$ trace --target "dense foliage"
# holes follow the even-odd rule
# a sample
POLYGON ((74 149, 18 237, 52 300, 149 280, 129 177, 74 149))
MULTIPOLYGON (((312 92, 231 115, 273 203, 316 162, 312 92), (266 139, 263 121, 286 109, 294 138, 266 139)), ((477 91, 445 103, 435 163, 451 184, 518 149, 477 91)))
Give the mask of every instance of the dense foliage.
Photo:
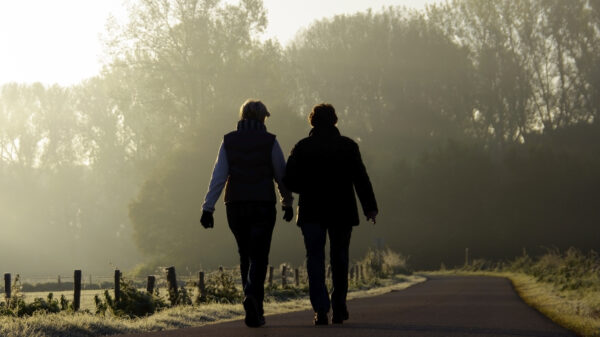
POLYGON ((587 253, 575 248, 570 248, 563 251, 555 249, 548 249, 545 254, 535 257, 530 256, 525 250, 521 256, 512 260, 504 262, 492 262, 491 260, 479 259, 474 260, 471 264, 464 266, 460 269, 470 271, 491 271, 524 273, 535 277, 537 281, 552 284, 562 291, 577 291, 583 294, 590 292, 598 292, 600 289, 600 257, 597 252, 592 250, 587 253))

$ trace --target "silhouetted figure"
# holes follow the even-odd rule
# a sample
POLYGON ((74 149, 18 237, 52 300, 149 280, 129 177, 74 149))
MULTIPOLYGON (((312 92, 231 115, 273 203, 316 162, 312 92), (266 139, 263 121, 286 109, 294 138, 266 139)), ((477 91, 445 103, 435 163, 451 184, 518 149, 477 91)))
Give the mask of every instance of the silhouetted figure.
POLYGON ((310 123, 313 127, 308 137, 301 140, 294 147, 288 160, 283 181, 290 190, 299 194, 298 226, 302 229, 306 249, 310 299, 315 313, 314 325, 328 324, 328 313, 331 306, 333 310, 332 323, 341 323, 349 317, 346 305, 348 284, 349 248, 352 228, 360 223, 354 189, 358 195, 365 215, 374 223, 378 210, 373 190, 359 151, 358 145, 349 138, 342 136, 336 127, 337 119, 333 106, 329 104, 321 104, 314 107, 309 116, 310 123), (330 240, 330 258, 333 286, 330 302, 325 282, 325 248, 327 232, 330 240))
POLYGON ((265 280, 272 234, 276 218, 276 198, 273 180, 277 181, 284 212, 284 219, 289 222, 293 218, 292 195, 281 183, 285 168, 285 159, 275 135, 267 132, 264 123, 270 113, 261 101, 247 100, 240 109, 240 120, 237 125, 237 130, 226 134, 220 147, 207 194, 203 206, 203 213, 200 221, 205 228, 212 228, 214 223, 213 214, 216 203, 224 187, 227 218, 230 228, 236 239, 240 260, 240 269, 245 297, 243 302, 246 313, 245 322, 247 326, 256 327, 265 325, 263 305, 265 280))

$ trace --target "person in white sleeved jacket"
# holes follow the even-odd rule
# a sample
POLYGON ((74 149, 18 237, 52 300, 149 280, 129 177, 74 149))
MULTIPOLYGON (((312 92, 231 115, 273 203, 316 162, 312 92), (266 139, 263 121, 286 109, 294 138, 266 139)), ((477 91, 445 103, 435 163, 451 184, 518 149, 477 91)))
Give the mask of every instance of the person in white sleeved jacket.
POLYGON ((236 130, 226 134, 220 147, 205 200, 202 206, 203 211, 200 221, 205 228, 212 228, 214 224, 213 211, 222 191, 225 187, 225 201, 228 224, 237 242, 240 259, 240 268, 245 297, 243 303, 246 313, 245 322, 248 327, 258 327, 265 324, 263 306, 265 281, 272 234, 276 219, 276 204, 275 181, 279 190, 285 220, 289 222, 293 217, 293 198, 291 192, 282 183, 286 165, 283 153, 275 135, 267 132, 264 122, 270 114, 262 102, 255 100, 246 100, 240 110, 240 118, 236 130))

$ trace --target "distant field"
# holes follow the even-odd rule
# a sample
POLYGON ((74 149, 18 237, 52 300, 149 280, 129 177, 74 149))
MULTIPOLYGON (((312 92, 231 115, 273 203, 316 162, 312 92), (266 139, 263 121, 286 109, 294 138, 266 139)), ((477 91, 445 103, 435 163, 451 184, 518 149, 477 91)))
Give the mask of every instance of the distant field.
MULTIPOLYGON (((80 308, 83 310, 89 310, 94 313, 95 307, 94 296, 99 295, 102 299, 105 290, 81 290, 81 297, 80 308)), ((31 302, 35 298, 46 298, 50 292, 24 292, 26 302, 31 302)), ((53 292, 54 298, 59 299, 62 294, 70 301, 74 300, 73 299, 73 291, 57 291, 53 292)), ((161 295, 166 301, 167 299, 166 295, 168 293, 166 288, 158 288, 161 295)), ((196 289, 190 288, 186 288, 191 291, 190 296, 196 296, 196 289)), ((108 290, 110 295, 114 297, 114 290, 108 290)), ((145 289, 138 289, 142 291, 145 291, 145 289)))

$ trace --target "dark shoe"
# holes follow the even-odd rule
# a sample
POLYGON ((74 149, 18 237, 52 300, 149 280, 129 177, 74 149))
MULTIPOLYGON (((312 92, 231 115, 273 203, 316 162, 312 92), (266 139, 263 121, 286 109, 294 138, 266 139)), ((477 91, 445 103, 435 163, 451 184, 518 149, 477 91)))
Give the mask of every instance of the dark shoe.
POLYGON ((332 323, 337 324, 342 324, 344 320, 348 320, 349 318, 349 314, 347 310, 341 311, 343 312, 334 311, 332 317, 332 323))
POLYGON ((326 312, 316 312, 314 318, 314 324, 315 326, 322 325, 327 325, 329 324, 328 320, 328 316, 326 312))
POLYGON ((261 321, 261 316, 259 315, 257 306, 255 300, 251 297, 246 297, 243 302, 244 309, 246 314, 244 322, 249 327, 259 327, 265 324, 264 316, 261 321))

